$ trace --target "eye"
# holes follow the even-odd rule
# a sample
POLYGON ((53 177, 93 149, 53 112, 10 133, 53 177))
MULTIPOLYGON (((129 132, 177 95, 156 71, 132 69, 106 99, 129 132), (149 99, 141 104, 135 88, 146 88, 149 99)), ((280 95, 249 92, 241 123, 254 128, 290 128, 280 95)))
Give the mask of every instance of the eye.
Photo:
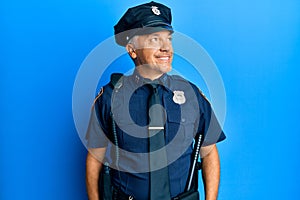
POLYGON ((159 40, 159 38, 157 37, 153 37, 149 40, 152 42, 158 42, 159 40))

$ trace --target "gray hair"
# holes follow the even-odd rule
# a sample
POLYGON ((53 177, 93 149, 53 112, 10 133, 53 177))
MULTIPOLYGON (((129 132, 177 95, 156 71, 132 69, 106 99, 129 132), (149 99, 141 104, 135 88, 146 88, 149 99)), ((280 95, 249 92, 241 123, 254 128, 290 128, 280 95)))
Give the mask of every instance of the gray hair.
POLYGON ((135 48, 138 48, 138 41, 137 41, 139 36, 137 35, 133 36, 129 41, 128 44, 132 44, 135 48))

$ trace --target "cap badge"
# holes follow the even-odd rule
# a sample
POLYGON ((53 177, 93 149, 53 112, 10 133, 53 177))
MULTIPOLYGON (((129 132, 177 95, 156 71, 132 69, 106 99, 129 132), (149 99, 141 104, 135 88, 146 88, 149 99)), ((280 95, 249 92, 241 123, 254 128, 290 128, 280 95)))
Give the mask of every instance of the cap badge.
POLYGON ((151 8, 153 13, 156 15, 160 15, 161 13, 157 6, 152 6, 151 8))
POLYGON ((186 101, 186 97, 185 99, 184 92, 182 91, 173 91, 174 95, 173 97, 173 101, 178 104, 184 104, 186 101))

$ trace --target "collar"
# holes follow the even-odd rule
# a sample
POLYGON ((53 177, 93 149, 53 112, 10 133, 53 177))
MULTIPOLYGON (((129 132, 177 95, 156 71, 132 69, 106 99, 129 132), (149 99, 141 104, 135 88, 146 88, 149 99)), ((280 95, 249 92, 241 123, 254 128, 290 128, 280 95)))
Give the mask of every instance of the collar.
POLYGON ((145 84, 146 83, 155 82, 161 85, 166 86, 167 82, 168 76, 166 73, 164 74, 160 77, 159 78, 152 81, 152 80, 145 78, 140 75, 137 70, 134 70, 134 72, 131 77, 131 81, 137 86, 139 87, 145 84))

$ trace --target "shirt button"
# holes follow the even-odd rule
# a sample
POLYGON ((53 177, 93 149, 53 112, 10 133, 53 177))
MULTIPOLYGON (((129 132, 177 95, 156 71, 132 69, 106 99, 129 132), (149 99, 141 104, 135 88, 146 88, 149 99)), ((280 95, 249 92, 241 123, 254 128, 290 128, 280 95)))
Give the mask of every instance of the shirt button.
POLYGON ((184 118, 182 118, 181 121, 183 123, 187 120, 184 118))

